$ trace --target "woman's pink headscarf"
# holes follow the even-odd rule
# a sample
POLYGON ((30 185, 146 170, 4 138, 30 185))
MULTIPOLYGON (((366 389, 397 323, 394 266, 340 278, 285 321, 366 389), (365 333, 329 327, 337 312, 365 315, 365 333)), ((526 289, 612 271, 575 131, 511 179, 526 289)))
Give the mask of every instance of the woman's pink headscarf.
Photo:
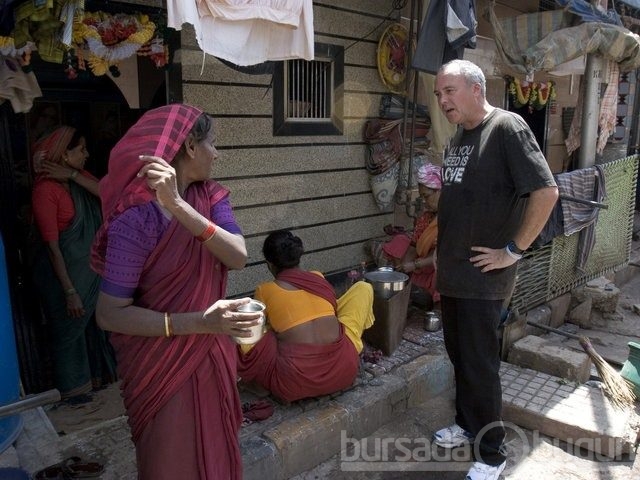
POLYGON ((160 157, 170 163, 173 161, 196 121, 203 112, 195 107, 183 104, 172 104, 148 111, 129 129, 111 151, 108 166, 108 173, 100 182, 100 195, 102 206, 104 223, 97 233, 93 246, 91 264, 94 270, 101 274, 103 268, 107 241, 107 233, 110 222, 131 206, 147 203, 156 197, 148 187, 145 178, 138 177, 137 174, 144 164, 139 160, 140 155, 151 155, 160 157))
POLYGON ((438 190, 442 188, 441 170, 440 166, 429 163, 425 163, 418 169, 417 176, 417 181, 422 185, 434 189, 438 190))
POLYGON ((41 170, 42 162, 47 161, 59 164, 63 164, 63 156, 67 149, 77 129, 67 126, 62 126, 37 141, 33 147, 32 162, 32 169, 37 176, 41 170))

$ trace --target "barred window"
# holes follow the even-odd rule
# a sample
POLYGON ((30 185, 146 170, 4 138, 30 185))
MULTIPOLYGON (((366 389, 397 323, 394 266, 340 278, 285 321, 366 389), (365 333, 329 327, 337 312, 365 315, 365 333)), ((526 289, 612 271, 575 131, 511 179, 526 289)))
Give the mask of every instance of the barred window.
POLYGON ((343 111, 342 97, 344 62, 344 48, 340 46, 316 43, 313 62, 298 59, 281 62, 274 73, 274 103, 273 132, 274 136, 297 135, 342 135, 343 111))
POLYGON ((285 90, 289 93, 285 97, 287 120, 313 119, 318 120, 324 120, 331 118, 332 76, 330 61, 317 60, 313 61, 294 60, 285 63, 286 77, 286 83, 285 90))

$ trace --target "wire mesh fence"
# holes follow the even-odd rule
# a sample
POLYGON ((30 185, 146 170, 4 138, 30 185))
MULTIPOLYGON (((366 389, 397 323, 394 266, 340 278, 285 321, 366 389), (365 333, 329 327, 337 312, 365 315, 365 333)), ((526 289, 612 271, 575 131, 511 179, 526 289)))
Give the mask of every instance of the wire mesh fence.
POLYGON ((567 236, 562 235, 555 238, 551 243, 527 253, 519 263, 515 290, 511 300, 510 308, 526 311, 606 273, 613 271, 627 264, 630 256, 633 227, 636 183, 638 178, 638 156, 634 155, 603 164, 607 195, 605 202, 609 207, 600 211, 595 230, 596 239, 595 244, 583 269, 576 269, 580 232, 567 236))

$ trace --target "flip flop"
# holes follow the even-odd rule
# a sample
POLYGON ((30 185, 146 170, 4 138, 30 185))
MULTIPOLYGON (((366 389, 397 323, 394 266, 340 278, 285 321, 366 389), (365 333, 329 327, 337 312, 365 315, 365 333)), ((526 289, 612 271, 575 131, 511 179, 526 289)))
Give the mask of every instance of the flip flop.
POLYGON ((99 477, 104 471, 104 467, 101 463, 85 461, 77 457, 70 457, 64 462, 62 467, 66 476, 65 478, 78 478, 99 477))
POLYGON ((69 457, 63 461, 49 466, 36 472, 34 476, 34 480, 43 480, 50 479, 63 480, 67 480, 68 478, 65 471, 65 464, 69 462, 77 462, 81 461, 81 457, 69 457))
POLYGON ((77 456, 71 456, 61 462, 54 464, 39 471, 34 475, 34 480, 67 480, 77 478, 99 477, 104 471, 104 467, 101 463, 95 462, 88 462, 77 456))

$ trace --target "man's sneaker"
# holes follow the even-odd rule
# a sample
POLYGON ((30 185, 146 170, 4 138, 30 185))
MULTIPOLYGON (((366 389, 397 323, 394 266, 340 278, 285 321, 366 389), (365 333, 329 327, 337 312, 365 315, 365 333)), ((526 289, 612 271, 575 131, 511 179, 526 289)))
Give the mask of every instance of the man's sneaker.
POLYGON ((434 443, 445 448, 455 448, 475 441, 473 435, 462 428, 457 423, 436 432, 433 436, 434 443))
POLYGON ((500 476, 506 465, 506 461, 496 466, 489 465, 479 462, 475 462, 467 474, 466 480, 498 480, 500 476))

